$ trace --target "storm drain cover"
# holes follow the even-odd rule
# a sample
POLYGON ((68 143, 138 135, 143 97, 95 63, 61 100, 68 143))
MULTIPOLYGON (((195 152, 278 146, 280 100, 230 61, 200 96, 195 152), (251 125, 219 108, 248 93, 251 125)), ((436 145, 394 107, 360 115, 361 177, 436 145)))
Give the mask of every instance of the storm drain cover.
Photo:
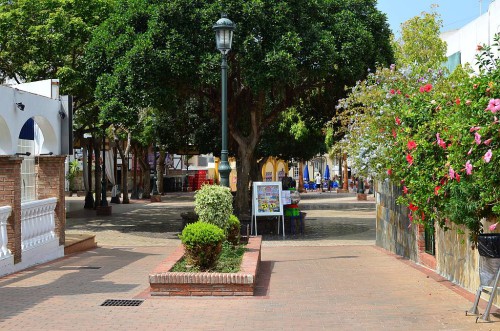
POLYGON ((100 305, 103 306, 137 306, 141 305, 144 301, 145 300, 122 300, 112 299, 108 299, 100 305))

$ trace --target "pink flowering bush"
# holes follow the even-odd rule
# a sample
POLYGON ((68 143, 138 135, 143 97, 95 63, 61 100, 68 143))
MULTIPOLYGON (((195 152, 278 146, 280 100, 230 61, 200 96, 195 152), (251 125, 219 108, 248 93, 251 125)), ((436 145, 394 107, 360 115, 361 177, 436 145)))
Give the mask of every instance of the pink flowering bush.
POLYGON ((500 110, 500 60, 493 56, 490 47, 483 45, 477 61, 481 70, 480 75, 473 75, 461 68, 457 68, 451 75, 445 76, 432 70, 418 79, 394 70, 381 69, 356 86, 348 99, 342 101, 341 108, 350 109, 348 127, 356 130, 356 137, 349 137, 351 152, 363 144, 363 148, 378 151, 372 159, 370 168, 376 171, 380 177, 390 177, 394 182, 401 183, 403 195, 398 198, 398 203, 406 205, 409 211, 408 219, 429 226, 437 224, 447 230, 451 223, 465 226, 470 232, 471 239, 476 243, 478 234, 482 233, 481 218, 496 218, 500 213, 500 123, 497 117, 500 110))

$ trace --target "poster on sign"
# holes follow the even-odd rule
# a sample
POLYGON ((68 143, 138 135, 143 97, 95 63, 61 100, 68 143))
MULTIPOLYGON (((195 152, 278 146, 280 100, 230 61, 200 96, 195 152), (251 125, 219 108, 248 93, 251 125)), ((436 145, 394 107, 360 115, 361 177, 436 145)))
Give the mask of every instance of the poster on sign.
POLYGON ((283 211, 281 194, 282 190, 281 182, 254 182, 253 198, 254 206, 254 214, 258 216, 264 216, 281 215, 283 211))
POLYGON ((257 236, 257 217, 262 216, 278 216, 278 235, 279 233, 279 226, 281 220, 283 237, 285 236, 284 219, 283 212, 282 183, 280 182, 253 182, 252 199, 252 216, 253 220, 252 225, 252 234, 254 229, 257 236))

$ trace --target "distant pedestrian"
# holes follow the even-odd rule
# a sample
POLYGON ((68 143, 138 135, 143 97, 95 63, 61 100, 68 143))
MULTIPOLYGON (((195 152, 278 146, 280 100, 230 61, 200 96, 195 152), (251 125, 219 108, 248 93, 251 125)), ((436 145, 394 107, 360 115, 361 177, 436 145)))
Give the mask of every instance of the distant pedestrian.
POLYGON ((318 172, 316 175, 315 179, 316 187, 317 191, 321 191, 322 189, 322 178, 320 173, 318 172))

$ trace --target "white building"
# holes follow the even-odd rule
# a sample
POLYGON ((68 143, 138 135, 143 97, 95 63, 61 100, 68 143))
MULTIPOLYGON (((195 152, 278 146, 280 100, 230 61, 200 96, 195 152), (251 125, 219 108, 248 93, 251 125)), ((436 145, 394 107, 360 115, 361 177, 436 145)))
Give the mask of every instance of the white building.
MULTIPOLYGON (((447 43, 447 49, 448 65, 449 69, 453 69, 459 64, 465 65, 468 62, 476 72, 479 68, 476 64, 477 46, 482 44, 493 45, 493 38, 495 34, 500 32, 500 1, 494 1, 490 3, 487 12, 472 21, 459 29, 449 31, 441 34, 441 39, 447 43)), ((494 47, 493 51, 497 51, 494 47)))

